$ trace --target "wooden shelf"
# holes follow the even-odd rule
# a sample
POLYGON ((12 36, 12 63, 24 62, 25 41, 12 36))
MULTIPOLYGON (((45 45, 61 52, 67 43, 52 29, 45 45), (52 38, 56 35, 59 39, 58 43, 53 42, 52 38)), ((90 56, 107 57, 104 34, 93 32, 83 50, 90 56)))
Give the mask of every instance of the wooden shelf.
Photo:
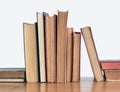
POLYGON ((67 84, 61 83, 56 83, 58 84, 52 83, 0 83, 0 92, 119 92, 120 90, 120 82, 95 82, 94 83, 93 78, 82 78, 80 82, 74 83, 65 83, 67 84))

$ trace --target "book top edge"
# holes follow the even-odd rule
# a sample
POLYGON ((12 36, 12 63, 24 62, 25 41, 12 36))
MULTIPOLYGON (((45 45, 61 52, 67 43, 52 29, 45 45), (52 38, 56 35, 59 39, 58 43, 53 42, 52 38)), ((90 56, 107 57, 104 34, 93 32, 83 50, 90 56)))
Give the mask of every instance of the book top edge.
POLYGON ((25 71, 25 68, 0 68, 0 71, 25 71))

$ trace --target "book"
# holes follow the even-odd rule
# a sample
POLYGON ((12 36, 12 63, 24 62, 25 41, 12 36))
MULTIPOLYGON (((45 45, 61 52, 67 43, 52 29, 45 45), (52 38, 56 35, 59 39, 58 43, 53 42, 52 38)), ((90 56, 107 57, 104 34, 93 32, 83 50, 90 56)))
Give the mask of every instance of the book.
POLYGON ((72 67, 73 61, 72 63, 73 59, 73 28, 67 28, 67 32, 66 30, 67 36, 66 34, 67 38, 66 36, 67 39, 66 46, 66 82, 71 82, 72 80, 72 67))
POLYGON ((24 37, 24 41, 25 53, 25 59, 26 73, 26 81, 29 82, 38 82, 39 81, 38 74, 38 61, 37 48, 36 33, 36 26, 37 25, 33 24, 24 23, 23 26, 24 30, 23 28, 24 37))
POLYGON ((106 69, 120 69, 120 60, 100 60, 100 64, 101 64, 103 70, 106 69))
POLYGON ((104 81, 104 77, 103 76, 101 67, 99 61, 96 49, 95 44, 93 38, 92 32, 90 27, 83 27, 85 28, 81 28, 82 35, 84 40, 85 44, 88 54, 89 58, 92 68, 93 73, 96 80, 97 81, 104 81))
POLYGON ((45 37, 44 30, 45 32, 44 26, 45 28, 44 23, 45 22, 44 19, 45 14, 44 16, 45 13, 38 13, 37 11, 37 22, 38 26, 37 24, 38 28, 38 42, 39 56, 39 72, 40 76, 39 74, 40 78, 39 76, 40 82, 46 82, 46 73, 45 60, 45 37))
POLYGON ((22 83, 21 82, 23 83, 24 82, 24 78, 20 78, 16 79, 18 78, 12 78, 14 79, 10 78, 3 79, 5 78, 1 79, 0 77, 0 83, 6 83, 4 82, 9 83, 20 83, 18 82, 22 83))
POLYGON ((109 69, 108 70, 104 70, 106 79, 106 81, 120 81, 120 69, 114 69, 116 70, 109 69))
POLYGON ((80 48, 81 44, 81 33, 79 32, 74 32, 73 35, 73 67, 72 76, 72 80, 73 82, 77 82, 80 81, 80 50, 81 46, 80 48))
POLYGON ((59 11, 58 12, 57 27, 57 82, 65 82, 65 64, 66 62, 65 63, 66 59, 66 33, 67 23, 68 11, 63 12, 59 11))
POLYGON ((25 69, 23 68, 0 68, 0 79, 5 79, 10 78, 8 79, 13 78, 11 79, 15 78, 13 79, 23 78, 24 80, 25 76, 25 69))
POLYGON ((56 82, 57 77, 56 74, 57 66, 56 68, 57 64, 57 15, 52 15, 54 16, 45 16, 45 41, 46 39, 45 43, 46 41, 45 48, 46 46, 45 50, 46 48, 46 55, 45 53, 46 57, 46 64, 47 78, 47 82, 56 82))

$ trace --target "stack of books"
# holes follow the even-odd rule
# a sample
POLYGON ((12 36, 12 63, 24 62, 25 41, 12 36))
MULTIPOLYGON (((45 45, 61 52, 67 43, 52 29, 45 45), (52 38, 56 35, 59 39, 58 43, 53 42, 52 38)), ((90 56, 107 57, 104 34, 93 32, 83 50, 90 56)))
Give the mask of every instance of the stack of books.
POLYGON ((0 68, 0 82, 25 82, 25 68, 0 68))
POLYGON ((120 60, 101 60, 100 63, 101 61, 101 65, 104 72, 106 81, 120 81, 120 60))
POLYGON ((26 74, 26 81, 29 82, 49 82, 53 83, 64 82, 76 82, 80 81, 80 57, 81 39, 81 35, 80 31, 78 32, 74 32, 74 29, 69 27, 67 27, 68 13, 68 11, 58 11, 58 13, 53 15, 54 16, 48 16, 50 15, 44 12, 42 13, 38 13, 37 11, 37 22, 33 23, 34 24, 27 23, 23 23, 24 31, 23 29, 24 37, 24 44, 25 50, 24 48, 25 54, 26 74))

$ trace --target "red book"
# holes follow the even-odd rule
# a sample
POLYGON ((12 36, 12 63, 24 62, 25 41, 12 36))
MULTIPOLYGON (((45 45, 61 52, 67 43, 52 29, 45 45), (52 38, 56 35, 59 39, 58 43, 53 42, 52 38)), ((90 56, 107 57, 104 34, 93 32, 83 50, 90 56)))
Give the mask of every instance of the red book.
POLYGON ((103 70, 108 69, 120 69, 120 60, 100 60, 101 65, 103 70))

